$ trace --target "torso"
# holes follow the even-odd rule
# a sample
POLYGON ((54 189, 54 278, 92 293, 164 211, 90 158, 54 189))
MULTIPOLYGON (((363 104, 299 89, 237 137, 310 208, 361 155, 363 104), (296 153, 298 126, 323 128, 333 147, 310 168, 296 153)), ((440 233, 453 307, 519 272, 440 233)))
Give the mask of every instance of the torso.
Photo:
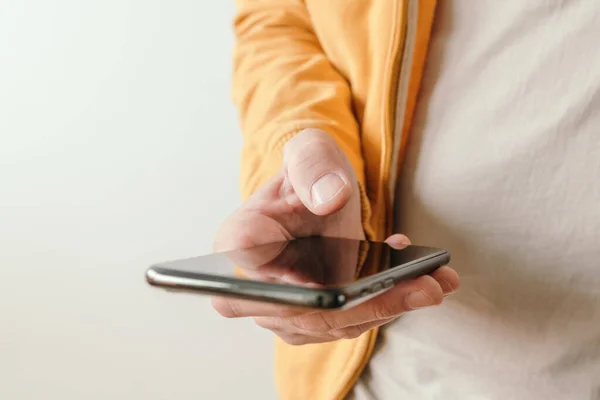
POLYGON ((438 307, 411 312, 382 330, 377 349, 351 397, 358 399, 576 399, 600 398, 600 3, 593 1, 508 2, 455 0, 439 2, 426 71, 396 200, 397 220, 395 231, 407 234, 414 243, 448 248, 452 253, 452 264, 461 274, 463 287, 438 307))

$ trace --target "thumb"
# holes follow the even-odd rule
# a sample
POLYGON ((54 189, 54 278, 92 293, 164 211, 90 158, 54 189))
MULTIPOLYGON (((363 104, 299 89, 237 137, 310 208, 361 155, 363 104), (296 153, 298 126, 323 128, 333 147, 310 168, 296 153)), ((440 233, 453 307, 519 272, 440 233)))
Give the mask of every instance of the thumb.
POLYGON ((332 137, 320 130, 310 129, 301 132, 294 136, 285 146, 283 155, 284 161, 283 165, 286 178, 296 194, 305 206, 313 213, 317 215, 328 215, 336 212, 345 206, 350 199, 355 185, 355 177, 351 165, 332 137))

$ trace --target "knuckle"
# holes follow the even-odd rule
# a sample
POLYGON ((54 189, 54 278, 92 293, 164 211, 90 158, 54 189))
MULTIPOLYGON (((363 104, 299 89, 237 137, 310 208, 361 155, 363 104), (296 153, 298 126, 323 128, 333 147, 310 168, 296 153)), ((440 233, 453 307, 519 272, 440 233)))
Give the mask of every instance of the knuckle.
POLYGON ((305 330, 309 330, 310 322, 310 320, 304 316, 300 315, 302 316, 295 316, 288 318, 288 323, 292 326, 298 329, 305 330))
POLYGON ((340 328, 339 324, 335 321, 334 314, 322 313, 317 313, 316 315, 318 319, 319 323, 318 323, 321 328, 322 333, 323 332, 327 332, 338 329, 340 328))
POLYGON ((233 234, 227 238, 225 238, 222 240, 216 240, 213 246, 213 252, 222 252, 239 249, 246 249, 255 246, 255 240, 252 239, 251 235, 241 231, 233 234))
POLYGON ((360 326, 352 326, 340 329, 331 331, 330 334, 336 338, 341 339, 354 339, 358 337, 364 333, 360 326))
POLYGON ((288 153, 287 160, 288 169, 289 173, 297 172, 301 171, 308 176, 317 175, 323 170, 327 170, 331 168, 332 163, 335 163, 333 158, 331 156, 331 151, 314 143, 310 143, 305 145, 301 148, 296 149, 288 153))
POLYGON ((374 304, 372 311, 373 315, 376 320, 383 320, 391 318, 396 315, 396 311, 386 302, 378 302, 374 304))
POLYGON ((251 247, 256 244, 249 229, 252 225, 252 221, 247 221, 249 217, 244 217, 241 215, 234 215, 223 222, 223 223, 218 230, 213 243, 213 251, 217 252, 251 247))
POLYGON ((307 151, 297 155, 292 161, 296 168, 306 171, 318 170, 322 164, 326 163, 326 160, 323 156, 322 151, 314 151, 312 148, 310 152, 307 151))
POLYGON ((251 205, 244 205, 228 217, 219 227, 215 235, 213 242, 213 250, 216 252, 221 252, 240 249, 246 249, 260 245, 272 239, 268 237, 265 239, 264 234, 261 230, 257 230, 257 227, 263 225, 266 217, 263 211, 264 204, 260 202, 255 202, 251 205))
POLYGON ((329 316, 324 313, 320 312, 319 313, 309 314, 291 318, 292 324, 299 329, 307 331, 322 333, 329 332, 338 328, 329 316))
POLYGON ((283 150, 284 158, 293 164, 305 163, 316 163, 322 160, 324 155, 335 153, 339 153, 339 148, 333 138, 328 134, 319 130, 309 129, 300 132, 286 143, 283 150))

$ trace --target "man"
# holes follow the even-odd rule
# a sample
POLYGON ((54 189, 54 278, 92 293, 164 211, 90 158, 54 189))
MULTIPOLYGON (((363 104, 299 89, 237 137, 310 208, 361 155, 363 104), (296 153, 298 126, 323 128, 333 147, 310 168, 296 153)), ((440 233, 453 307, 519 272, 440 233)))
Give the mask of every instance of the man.
POLYGON ((364 307, 338 312, 290 315, 245 302, 215 299, 215 308, 227 317, 250 317, 277 334, 276 372, 281 399, 583 399, 600 398, 600 294, 600 3, 586 0, 528 2, 401 0, 396 1, 300 0, 239 0, 235 26, 237 41, 234 64, 234 99, 238 108, 245 140, 242 158, 242 186, 245 204, 222 225, 215 247, 225 249, 312 234, 361 237, 407 245, 406 234, 414 243, 449 248, 461 280, 458 292, 459 277, 447 266, 436 275, 416 279, 364 307))

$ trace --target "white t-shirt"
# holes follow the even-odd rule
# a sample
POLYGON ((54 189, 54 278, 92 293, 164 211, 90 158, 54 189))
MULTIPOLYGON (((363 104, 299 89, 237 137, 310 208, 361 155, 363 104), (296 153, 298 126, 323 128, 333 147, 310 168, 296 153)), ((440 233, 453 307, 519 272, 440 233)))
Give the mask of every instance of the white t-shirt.
POLYGON ((396 231, 407 234, 414 243, 449 248, 453 265, 462 277, 462 288, 441 306, 410 312, 383 329, 375 354, 350 397, 360 400, 477 399, 600 399, 600 0, 544 1, 440 0, 415 121, 398 189, 396 231))

